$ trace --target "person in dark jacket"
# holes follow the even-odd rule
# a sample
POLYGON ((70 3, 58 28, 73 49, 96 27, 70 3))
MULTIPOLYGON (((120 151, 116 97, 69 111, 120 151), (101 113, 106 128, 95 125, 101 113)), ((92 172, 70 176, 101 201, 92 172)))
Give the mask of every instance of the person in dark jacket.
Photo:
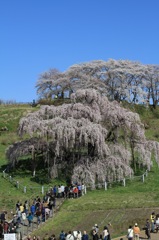
POLYGON ((59 237, 60 240, 65 240, 65 232, 62 230, 59 237))
POLYGON ((150 224, 149 219, 146 220, 145 229, 145 234, 147 235, 148 239, 149 240, 150 240, 151 236, 150 238, 150 224))
POLYGON ((31 207, 30 206, 30 211, 32 215, 33 216, 34 216, 36 209, 35 210, 35 205, 33 203, 31 207))
POLYGON ((28 216, 27 215, 28 223, 29 228, 30 227, 33 220, 33 216, 30 212, 28 216))
POLYGON ((84 231, 82 236, 82 240, 89 240, 88 233, 87 235, 86 231, 84 231))
POLYGON ((99 238, 99 237, 96 231, 94 229, 93 232, 93 240, 98 240, 99 238))
POLYGON ((5 212, 2 212, 1 215, 1 222, 3 222, 4 223, 6 219, 5 218, 5 212))
POLYGON ((3 226, 1 222, 0 224, 0 238, 2 238, 3 232, 3 226))

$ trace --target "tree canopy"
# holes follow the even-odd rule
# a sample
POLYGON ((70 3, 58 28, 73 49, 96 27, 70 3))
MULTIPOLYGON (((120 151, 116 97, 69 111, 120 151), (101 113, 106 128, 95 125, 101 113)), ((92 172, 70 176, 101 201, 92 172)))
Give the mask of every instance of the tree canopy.
MULTIPOLYGON (((9 147, 6 153, 10 163, 12 164, 22 156, 28 154, 27 148, 32 149, 32 153, 39 154, 43 152, 45 162, 46 160, 49 167, 49 173, 50 177, 57 177, 60 171, 62 171, 69 175, 73 182, 84 182, 93 186, 98 182, 119 180, 127 176, 133 175, 139 165, 140 166, 150 169, 152 163, 151 158, 152 152, 155 152, 156 161, 158 161, 159 145, 157 142, 147 141, 144 132, 144 127, 140 120, 139 115, 127 109, 123 108, 119 102, 115 101, 109 101, 107 97, 103 95, 95 89, 83 89, 77 91, 71 95, 71 103, 62 105, 57 107, 53 106, 42 106, 37 112, 31 113, 24 117, 20 120, 18 132, 20 136, 29 135, 30 138, 14 144, 9 147)), ((35 154, 34 159, 35 162, 35 154)))
POLYGON ((49 98, 53 98, 54 95, 58 95, 60 97, 64 97, 65 94, 69 95, 73 92, 75 92, 80 89, 87 89, 92 88, 97 90, 104 95, 108 97, 109 100, 115 100, 119 101, 126 100, 126 101, 136 103, 153 104, 154 108, 156 107, 159 101, 159 67, 156 65, 145 65, 140 63, 127 60, 117 60, 111 59, 107 61, 98 60, 100 61, 94 61, 78 64, 73 65, 66 71, 61 73, 55 69, 51 69, 47 72, 41 74, 36 84, 37 92, 40 97, 49 98))

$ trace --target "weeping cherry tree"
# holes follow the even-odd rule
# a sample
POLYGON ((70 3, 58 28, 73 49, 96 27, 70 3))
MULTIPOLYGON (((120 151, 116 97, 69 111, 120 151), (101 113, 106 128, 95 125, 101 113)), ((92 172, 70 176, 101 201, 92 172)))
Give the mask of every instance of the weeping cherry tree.
MULTIPOLYGON (((42 106, 37 112, 31 113, 24 117, 20 120, 18 132, 21 137, 29 135, 31 139, 36 137, 39 141, 43 141, 46 147, 40 148, 47 157, 46 158, 49 168, 49 177, 57 177, 60 171, 64 171, 67 176, 68 174, 73 181, 80 182, 84 182, 94 187, 96 182, 111 181, 120 180, 127 176, 132 176, 136 170, 138 166, 150 169, 152 162, 152 152, 155 152, 155 158, 158 162, 159 144, 156 142, 148 142, 145 137, 144 131, 144 127, 140 120, 139 115, 123 108, 117 101, 108 101, 107 97, 102 95, 94 89, 78 90, 71 95, 71 103, 62 105, 57 107, 53 106, 42 106)), ((20 151, 22 143, 17 144, 9 147, 7 151, 7 156, 10 162, 19 157, 24 155, 23 151, 20 151)))

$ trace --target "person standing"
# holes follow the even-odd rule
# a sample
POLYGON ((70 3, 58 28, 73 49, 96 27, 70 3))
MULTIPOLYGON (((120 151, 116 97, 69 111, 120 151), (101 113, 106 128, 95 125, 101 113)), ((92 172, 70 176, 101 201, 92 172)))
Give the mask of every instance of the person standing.
POLYGON ((61 196, 62 192, 61 185, 59 185, 58 188, 58 198, 61 198, 62 194, 61 196))
POLYGON ((103 238, 104 240, 108 240, 109 231, 108 230, 107 226, 105 226, 103 232, 103 238))
POLYGON ((150 215, 151 223, 151 232, 154 232, 155 228, 155 221, 156 215, 155 217, 155 212, 152 212, 151 217, 150 215))
POLYGON ((33 220, 33 216, 30 212, 28 216, 27 215, 28 223, 29 228, 30 227, 33 220))
POLYGON ((137 223, 136 222, 133 228, 134 234, 134 240, 139 240, 140 230, 140 228, 139 228, 137 223))
POLYGON ((33 217, 35 213, 35 205, 33 203, 31 207, 30 206, 30 211, 32 215, 33 217))
POLYGON ((29 205, 27 199, 24 204, 24 210, 26 214, 27 215, 28 215, 29 209, 29 205))
POLYGON ((74 240, 74 237, 72 233, 70 232, 72 231, 69 231, 67 237, 66 235, 66 240, 74 240))
POLYGON ((1 215, 1 223, 4 223, 6 219, 5 216, 5 212, 2 212, 1 215))
POLYGON ((59 239, 60 240, 65 240, 65 232, 63 230, 60 232, 59 239))
POLYGON ((63 185, 61 185, 61 194, 64 199, 65 191, 65 186, 63 185))
POLYGON ((51 240, 56 240, 55 234, 51 234, 53 235, 48 239, 51 240))
POLYGON ((37 208, 36 212, 37 222, 39 225, 41 221, 40 217, 41 215, 41 213, 40 208, 37 208))
POLYGON ((145 234, 147 235, 148 239, 149 240, 150 240, 150 226, 149 219, 146 220, 145 229, 145 234))
POLYGON ((3 226, 1 222, 0 224, 0 238, 2 238, 3 232, 3 226))
POLYGON ((97 234, 99 230, 98 224, 95 224, 93 228, 96 232, 97 234))
POLYGON ((20 225, 21 222, 22 214, 20 210, 20 208, 17 213, 17 221, 20 225))
POLYGON ((22 222, 23 225, 25 225, 26 215, 25 211, 24 210, 21 214, 22 222))
POLYGON ((24 212, 24 207, 21 202, 19 208, 22 214, 23 210, 24 212))
POLYGON ((18 211, 20 206, 20 202, 18 201, 17 200, 16 207, 16 213, 18 211))
POLYGON ((64 193, 65 191, 65 198, 68 198, 69 189, 68 186, 65 186, 64 193))
POLYGON ((98 240, 99 238, 97 233, 96 230, 93 230, 93 240, 98 240))
POLYGON ((89 238, 87 232, 84 230, 82 237, 82 240, 89 240, 89 238))
POLYGON ((127 236, 128 240, 133 240, 133 236, 134 234, 132 226, 129 226, 128 230, 127 233, 128 231, 127 236))
POLYGON ((5 234, 8 233, 9 225, 7 221, 6 220, 3 224, 3 229, 5 234))
POLYGON ((57 189, 56 184, 53 188, 53 191, 54 197, 57 197, 57 189))

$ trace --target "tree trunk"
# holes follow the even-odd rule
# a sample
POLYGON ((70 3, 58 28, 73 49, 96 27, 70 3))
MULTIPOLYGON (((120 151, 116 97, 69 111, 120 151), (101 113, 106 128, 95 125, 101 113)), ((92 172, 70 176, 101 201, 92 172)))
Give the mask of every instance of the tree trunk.
POLYGON ((137 169, 136 163, 134 151, 134 146, 135 148, 134 143, 134 142, 132 138, 130 138, 130 144, 132 156, 132 163, 134 171, 135 173, 137 169))
POLYGON ((33 147, 32 152, 32 176, 35 177, 36 173, 36 162, 35 151, 33 147))

